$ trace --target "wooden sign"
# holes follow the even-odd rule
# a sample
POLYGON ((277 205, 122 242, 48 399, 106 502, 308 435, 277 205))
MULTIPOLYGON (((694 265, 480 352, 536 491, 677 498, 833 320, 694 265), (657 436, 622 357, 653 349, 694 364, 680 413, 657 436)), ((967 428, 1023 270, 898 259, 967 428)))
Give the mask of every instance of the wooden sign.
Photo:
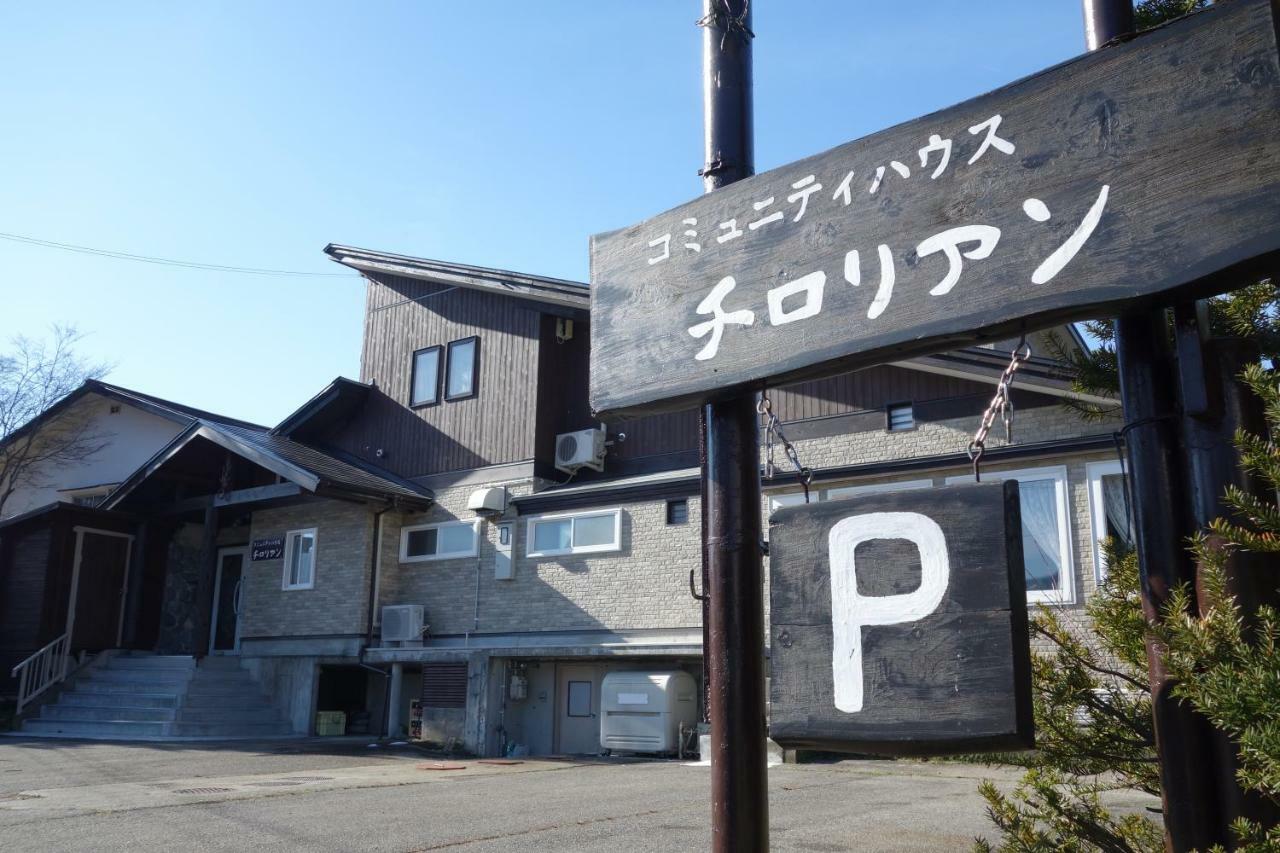
MULTIPOLYGON (((1280 72, 1272 7, 1268 0, 1233 0, 1034 75, 981 97, 726 187, 631 228, 594 236, 592 244, 591 403, 599 415, 624 416, 685 408, 714 396, 731 396, 772 383, 809 378, 1108 313, 1139 303, 1205 295, 1249 283, 1248 275, 1274 272, 1280 259, 1280 72)), ((857 94, 848 101, 825 109, 857 109, 857 94)))
POLYGON ((282 559, 284 552, 284 537, 273 537, 251 541, 250 561, 253 562, 282 559))
POLYGON ((784 746, 848 752, 918 755, 1021 749, 1033 746, 1029 647, 1018 484, 1009 481, 887 493, 779 509, 770 524, 771 737, 784 746))

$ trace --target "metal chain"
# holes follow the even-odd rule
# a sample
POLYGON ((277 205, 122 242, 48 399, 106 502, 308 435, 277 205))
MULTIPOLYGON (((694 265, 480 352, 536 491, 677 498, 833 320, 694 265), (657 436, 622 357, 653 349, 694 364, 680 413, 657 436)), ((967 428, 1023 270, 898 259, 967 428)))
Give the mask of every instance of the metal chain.
POLYGON ((782 430, 781 422, 772 409, 770 400, 767 394, 762 394, 757 406, 758 413, 766 418, 765 435, 766 458, 765 465, 765 479, 772 480, 776 474, 775 455, 776 443, 781 443, 787 458, 795 469, 804 492, 806 504, 810 503, 810 487, 813 477, 813 471, 801 463, 795 447, 786 437, 782 430))
POLYGON ((997 417, 1002 418, 1006 431, 1006 441, 1011 443, 1014 418, 1014 408, 1010 395, 1011 386, 1017 370, 1032 357, 1032 350, 1024 334, 1011 354, 1011 358, 998 383, 997 390, 982 417, 979 427, 967 449, 968 458, 972 461, 975 481, 980 483, 980 463, 986 448, 986 439, 997 417))

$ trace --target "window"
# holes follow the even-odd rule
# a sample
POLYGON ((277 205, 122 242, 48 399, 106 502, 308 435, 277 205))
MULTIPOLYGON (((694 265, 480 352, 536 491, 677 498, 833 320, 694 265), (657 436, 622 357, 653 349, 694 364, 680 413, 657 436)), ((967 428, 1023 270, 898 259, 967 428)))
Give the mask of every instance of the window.
POLYGON ((316 528, 290 531, 285 538, 284 573, 282 588, 286 590, 297 589, 309 589, 314 587, 315 571, 316 528))
POLYGON ((913 407, 911 403, 888 404, 886 411, 886 431, 908 431, 915 429, 913 407))
POLYGON ((465 522, 452 522, 407 526, 402 529, 400 557, 401 562, 415 562, 477 556, 477 533, 478 521, 465 522))
POLYGON ((680 525, 688 523, 689 518, 688 513, 688 504, 687 499, 667 500, 666 507, 666 523, 669 525, 680 525))
POLYGON ((530 517, 527 526, 527 556, 533 557, 583 553, 596 553, 620 550, 620 508, 597 512, 538 516, 530 517))
POLYGON ((476 395, 477 387, 478 337, 472 337, 448 343, 447 371, 445 395, 446 400, 462 399, 476 395))
POLYGON ((592 705, 592 681, 567 681, 567 717, 590 717, 592 705))
POLYGON ((414 407, 432 405, 439 402, 440 366, 442 347, 435 346, 415 351, 413 358, 410 405, 414 407))
POLYGON ((466 707, 468 687, 468 664, 464 662, 452 662, 448 663, 424 663, 422 667, 422 683, 421 706, 427 708, 446 708, 461 709, 466 707))
MULTIPOLYGON (((1069 603, 1074 602, 1074 589, 1068 508, 1068 484, 1065 466, 982 473, 984 481, 1016 480, 1019 484, 1027 594, 1028 602, 1069 603)), ((962 475, 948 478, 947 483, 972 482, 972 476, 962 475)))
POLYGON ((1123 467, 1118 461, 1088 463, 1086 470, 1089 486, 1089 495, 1095 575, 1099 582, 1105 580, 1107 568, 1105 555, 1100 545, 1101 540, 1115 538, 1124 549, 1134 548, 1134 536, 1123 467))

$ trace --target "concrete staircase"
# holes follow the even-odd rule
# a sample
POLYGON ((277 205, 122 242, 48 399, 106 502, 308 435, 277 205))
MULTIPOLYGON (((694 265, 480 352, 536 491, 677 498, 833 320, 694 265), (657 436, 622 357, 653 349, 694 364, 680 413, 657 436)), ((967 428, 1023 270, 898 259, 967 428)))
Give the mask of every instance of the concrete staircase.
POLYGON ((227 739, 284 737, 293 734, 287 721, 236 657, 207 657, 197 665, 192 657, 126 653, 113 656, 83 671, 54 701, 40 707, 38 716, 23 720, 20 730, 23 735, 109 740, 189 738, 227 739))

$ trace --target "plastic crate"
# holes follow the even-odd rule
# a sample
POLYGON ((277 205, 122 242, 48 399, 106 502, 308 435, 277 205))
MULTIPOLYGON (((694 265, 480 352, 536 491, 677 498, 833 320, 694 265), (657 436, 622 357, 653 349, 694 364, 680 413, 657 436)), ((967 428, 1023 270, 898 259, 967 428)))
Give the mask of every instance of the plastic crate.
POLYGON ((339 711, 319 711, 316 715, 316 735, 321 736, 340 736, 346 734, 346 713, 339 711))

